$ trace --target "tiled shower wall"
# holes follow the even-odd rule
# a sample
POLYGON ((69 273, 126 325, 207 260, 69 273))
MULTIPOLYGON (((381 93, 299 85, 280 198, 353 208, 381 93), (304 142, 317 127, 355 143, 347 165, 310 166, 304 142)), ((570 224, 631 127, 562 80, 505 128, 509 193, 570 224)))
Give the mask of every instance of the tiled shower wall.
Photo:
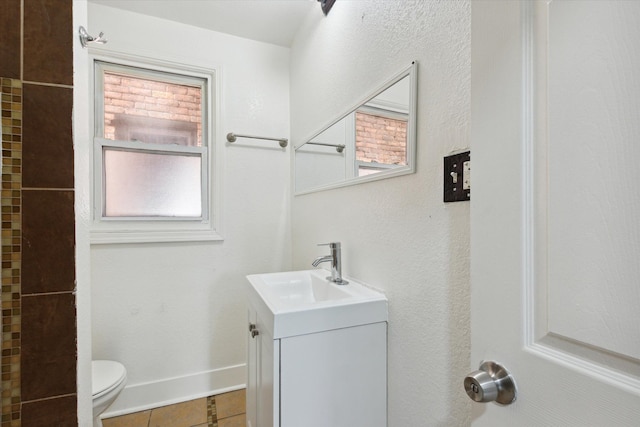
POLYGON ((73 55, 72 0, 0 0, 0 73, 2 93, 2 360, 2 410, 1 427, 16 426, 77 426, 76 391, 76 342, 74 202, 73 149, 72 131, 73 55))

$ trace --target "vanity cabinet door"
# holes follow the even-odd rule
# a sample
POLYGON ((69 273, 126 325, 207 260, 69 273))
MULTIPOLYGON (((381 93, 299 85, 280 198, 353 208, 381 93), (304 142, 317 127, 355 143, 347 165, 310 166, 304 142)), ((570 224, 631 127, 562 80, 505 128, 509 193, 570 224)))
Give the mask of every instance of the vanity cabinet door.
POLYGON ((270 331, 254 310, 250 308, 249 317, 247 376, 246 411, 247 427, 274 427, 279 425, 278 399, 279 382, 273 380, 279 376, 279 340, 274 340, 270 331))
POLYGON ((372 324, 280 339, 280 385, 281 427, 387 427, 387 322, 372 324))
POLYGON ((257 395, 258 396, 257 415, 258 422, 257 427, 275 427, 279 426, 279 404, 278 400, 279 394, 279 383, 278 379, 279 359, 279 344, 280 340, 274 340, 270 333, 265 327, 260 330, 260 335, 256 337, 260 354, 259 355, 257 395))
POLYGON ((247 427, 258 427, 257 420, 257 382, 258 352, 258 344, 257 340, 253 339, 251 335, 251 329, 256 323, 257 316, 256 311, 250 308, 248 312, 248 318, 249 332, 247 335, 248 339, 247 378, 246 403, 246 413, 247 427))

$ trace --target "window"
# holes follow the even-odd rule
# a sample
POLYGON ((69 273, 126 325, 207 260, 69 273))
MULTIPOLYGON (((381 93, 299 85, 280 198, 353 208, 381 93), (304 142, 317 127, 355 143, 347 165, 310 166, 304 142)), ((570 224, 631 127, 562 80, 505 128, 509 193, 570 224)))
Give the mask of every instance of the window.
POLYGON ((212 213, 210 130, 213 116, 210 112, 213 75, 205 73, 110 62, 95 59, 95 101, 94 122, 95 134, 93 147, 94 167, 93 222, 92 243, 169 241, 182 240, 206 240, 219 239, 212 213))

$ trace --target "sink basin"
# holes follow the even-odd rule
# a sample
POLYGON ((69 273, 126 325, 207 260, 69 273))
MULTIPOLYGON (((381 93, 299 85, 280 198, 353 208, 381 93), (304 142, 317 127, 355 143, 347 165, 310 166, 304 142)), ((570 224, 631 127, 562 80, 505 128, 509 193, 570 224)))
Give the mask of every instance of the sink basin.
POLYGON ((259 278, 262 282, 261 287, 264 292, 263 294, 283 305, 287 305, 314 304, 322 301, 337 300, 350 297, 352 294, 346 291, 346 285, 336 285, 331 283, 323 276, 316 274, 311 271, 297 271, 291 272, 278 273, 259 275, 259 278))
POLYGON ((266 328, 270 331, 274 339, 384 321, 388 321, 387 300, 384 295, 350 278, 348 285, 338 285, 328 280, 329 273, 324 269, 258 274, 247 276, 249 282, 248 291, 249 301, 256 309, 266 328))

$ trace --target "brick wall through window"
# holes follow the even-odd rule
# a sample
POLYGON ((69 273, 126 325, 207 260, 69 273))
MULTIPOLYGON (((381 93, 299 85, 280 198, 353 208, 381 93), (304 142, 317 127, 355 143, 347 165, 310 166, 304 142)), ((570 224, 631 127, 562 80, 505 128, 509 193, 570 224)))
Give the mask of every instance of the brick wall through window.
POLYGON ((197 129, 197 141, 196 145, 200 146, 202 139, 202 117, 201 88, 185 85, 151 80, 105 72, 104 79, 104 121, 104 138, 113 140, 117 138, 116 126, 118 122, 127 122, 126 118, 132 116, 136 117, 136 122, 140 122, 140 118, 149 117, 150 128, 157 127, 159 122, 166 121, 197 129))

